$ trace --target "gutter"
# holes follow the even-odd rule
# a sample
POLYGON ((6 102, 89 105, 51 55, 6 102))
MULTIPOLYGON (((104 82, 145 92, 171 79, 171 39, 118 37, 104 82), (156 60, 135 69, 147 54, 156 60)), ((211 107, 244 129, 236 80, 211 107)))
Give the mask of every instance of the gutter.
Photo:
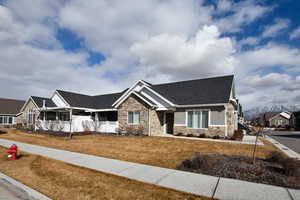
POLYGON ((198 107, 213 106, 224 106, 225 107, 227 103, 220 103, 218 104, 200 104, 186 105, 180 105, 176 104, 174 107, 180 108, 193 107, 198 107))

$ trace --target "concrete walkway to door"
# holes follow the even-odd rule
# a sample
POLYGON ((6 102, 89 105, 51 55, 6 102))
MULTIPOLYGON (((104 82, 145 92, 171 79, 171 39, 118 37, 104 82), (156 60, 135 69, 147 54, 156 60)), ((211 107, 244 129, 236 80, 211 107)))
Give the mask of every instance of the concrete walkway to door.
POLYGON ((13 141, 10 140, 0 139, 0 145, 8 147, 13 144, 18 145, 19 149, 26 152, 43 156, 58 160, 78 166, 96 170, 102 172, 111 174, 127 178, 176 190, 209 197, 226 200, 250 200, 254 199, 267 200, 300 200, 300 190, 296 190, 280 187, 262 184, 251 183, 249 182, 200 174, 192 173, 176 170, 163 168, 118 160, 100 157, 84 154, 50 148, 13 141))

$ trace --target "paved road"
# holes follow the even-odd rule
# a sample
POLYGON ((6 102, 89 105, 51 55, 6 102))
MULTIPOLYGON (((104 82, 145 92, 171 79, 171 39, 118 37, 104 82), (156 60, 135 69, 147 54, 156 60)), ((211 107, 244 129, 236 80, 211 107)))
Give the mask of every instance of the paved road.
POLYGON ((279 131, 275 131, 270 134, 268 134, 268 135, 282 144, 286 146, 296 152, 300 154, 300 132, 291 132, 279 131))
POLYGON ((0 200, 32 200, 27 193, 21 190, 13 185, 2 179, 0 179, 0 200))

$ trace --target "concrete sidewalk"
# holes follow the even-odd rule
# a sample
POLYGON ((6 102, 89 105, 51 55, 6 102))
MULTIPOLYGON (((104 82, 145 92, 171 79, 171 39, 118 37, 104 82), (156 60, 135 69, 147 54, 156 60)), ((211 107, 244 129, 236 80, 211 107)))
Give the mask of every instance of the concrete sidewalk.
POLYGON ((194 194, 226 200, 251 200, 255 199, 266 200, 300 200, 300 190, 287 189, 280 187, 262 184, 253 183, 226 178, 222 178, 170 169, 163 168, 124 161, 117 160, 61 150, 60 150, 34 145, 8 140, 0 139, 0 145, 7 147, 13 144, 18 145, 19 149, 26 152, 43 156, 58 160, 75 165, 96 170, 102 172, 111 174, 143 182, 158 185, 164 187, 194 194))
POLYGON ((51 199, 37 191, 33 189, 6 175, 2 173, 0 173, 0 200, 51 200, 51 199))
MULTIPOLYGON (((202 138, 192 137, 182 136, 178 136, 167 134, 165 135, 154 135, 157 137, 166 137, 179 139, 190 140, 210 141, 215 142, 227 143, 242 144, 246 144, 255 145, 256 137, 257 136, 246 135, 244 136, 242 141, 227 140, 221 139, 202 138)), ((261 142, 258 138, 257 145, 264 145, 263 142, 261 142)))

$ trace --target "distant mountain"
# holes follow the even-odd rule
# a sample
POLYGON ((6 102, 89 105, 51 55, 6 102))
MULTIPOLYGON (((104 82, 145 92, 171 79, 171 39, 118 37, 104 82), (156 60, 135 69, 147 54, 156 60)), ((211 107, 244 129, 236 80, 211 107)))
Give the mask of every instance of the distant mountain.
POLYGON ((251 109, 244 111, 244 116, 246 120, 250 120, 261 115, 262 113, 269 112, 280 112, 287 111, 291 112, 298 111, 300 110, 300 105, 273 105, 269 107, 268 106, 260 107, 255 107, 251 109))

